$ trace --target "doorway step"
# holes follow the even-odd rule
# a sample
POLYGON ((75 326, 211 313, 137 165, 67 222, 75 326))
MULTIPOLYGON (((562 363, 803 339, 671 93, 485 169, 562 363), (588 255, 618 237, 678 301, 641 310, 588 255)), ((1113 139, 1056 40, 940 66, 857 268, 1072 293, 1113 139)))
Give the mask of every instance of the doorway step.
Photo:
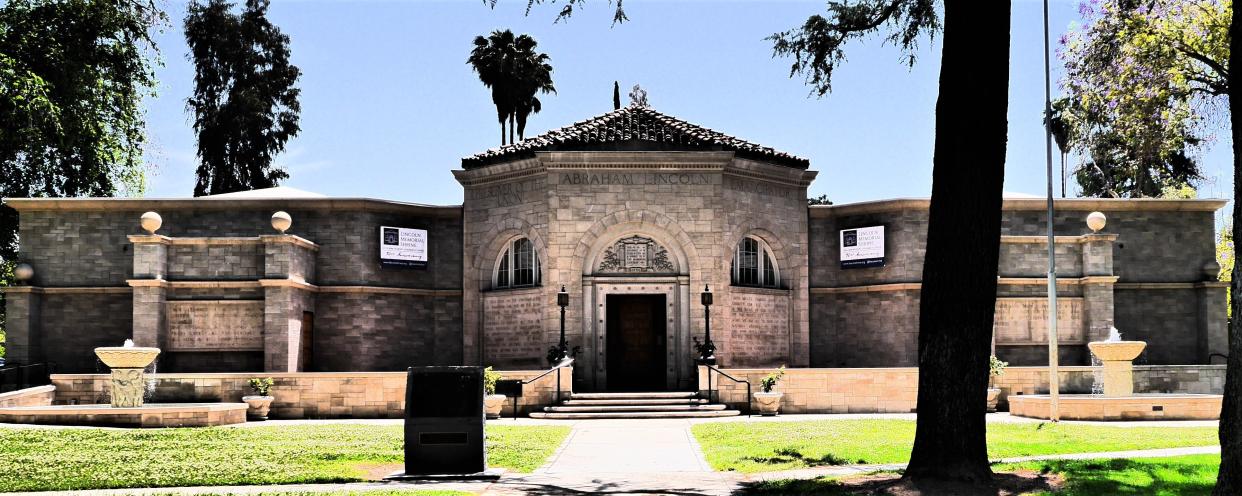
POLYGON ((648 393, 636 392, 634 393, 572 393, 570 397, 556 406, 545 407, 543 412, 532 412, 529 417, 543 419, 631 419, 654 418, 695 418, 735 416, 741 413, 736 410, 731 410, 725 404, 713 403, 692 392, 654 392, 648 393))

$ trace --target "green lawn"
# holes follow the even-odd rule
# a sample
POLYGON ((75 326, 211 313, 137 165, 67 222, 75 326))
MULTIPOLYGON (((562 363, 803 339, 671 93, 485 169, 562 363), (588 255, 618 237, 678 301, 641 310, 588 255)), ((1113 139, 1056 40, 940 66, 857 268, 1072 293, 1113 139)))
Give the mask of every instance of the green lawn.
MULTIPOLYGON (((915 429, 914 420, 821 420, 813 421, 704 423, 693 426, 692 431, 701 445, 707 460, 716 470, 733 470, 749 473, 828 465, 875 463, 900 463, 908 460, 915 429)), ((995 458, 1065 453, 1077 453, 1211 445, 1218 444, 1216 427, 1141 428, 1040 423, 1002 424, 988 424, 988 447, 990 457, 995 458)))
MULTIPOLYGON (((247 496, 472 496, 472 493, 453 491, 409 490, 359 490, 354 491, 309 492, 305 491, 247 493, 247 496)), ((196 496, 233 496, 229 493, 220 494, 216 493, 201 493, 196 496)), ((174 492, 157 496, 180 496, 174 492)))
MULTIPOLYGON (((83 489, 332 482, 356 481, 400 468, 402 461, 402 426, 338 425, 268 426, 264 427, 138 430, 74 429, 0 429, 0 491, 77 490, 83 489)), ((488 466, 528 472, 540 466, 568 435, 569 426, 488 426, 488 466)))
MULTIPOLYGON (((1029 462, 994 466, 994 471, 1001 472, 1025 469, 1062 475, 1064 482, 1062 489, 1052 493, 1044 493, 1040 496, 1089 496, 1112 495, 1141 496, 1205 496, 1211 494, 1220 461, 1219 455, 1194 455, 1167 458, 1029 462)), ((820 478, 809 480, 777 480, 760 482, 746 486, 740 494, 754 496, 778 495, 791 496, 844 496, 866 492, 845 487, 840 479, 820 478)))

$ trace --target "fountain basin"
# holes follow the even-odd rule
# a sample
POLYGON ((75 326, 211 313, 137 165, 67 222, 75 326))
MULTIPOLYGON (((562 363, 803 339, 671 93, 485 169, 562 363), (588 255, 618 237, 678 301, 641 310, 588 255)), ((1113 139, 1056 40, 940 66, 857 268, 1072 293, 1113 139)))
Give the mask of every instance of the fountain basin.
POLYGON ((0 423, 128 427, 156 428, 161 427, 202 427, 245 423, 248 406, 244 403, 171 403, 167 404, 148 404, 140 407, 126 408, 114 408, 107 404, 29 406, 0 408, 0 423))
POLYGON ((95 353, 104 364, 111 368, 131 368, 144 369, 153 362, 160 352, 160 348, 140 347, 100 347, 95 349, 95 353))
POLYGON ((1147 343, 1143 341, 1099 341, 1087 343, 1092 354, 1093 354, 1102 361, 1132 361, 1139 356, 1146 347, 1147 343))
MULTIPOLYGON (((1059 418, 1063 420, 1124 421, 1143 420, 1217 420, 1221 411, 1223 396, 1203 394, 1133 394, 1128 396, 1114 397, 1086 394, 1061 394, 1059 398, 1059 418)), ((1012 395, 1008 397, 1010 415, 1050 420, 1051 400, 1050 395, 1040 394, 1036 395, 1012 395)))

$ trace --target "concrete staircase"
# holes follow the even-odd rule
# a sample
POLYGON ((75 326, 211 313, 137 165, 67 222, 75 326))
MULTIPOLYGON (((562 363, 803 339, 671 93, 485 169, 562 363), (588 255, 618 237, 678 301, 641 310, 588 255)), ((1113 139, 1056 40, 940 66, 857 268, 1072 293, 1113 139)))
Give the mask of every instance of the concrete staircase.
POLYGON ((651 418, 692 418, 738 416, 740 411, 728 409, 725 404, 714 404, 692 392, 658 392, 644 393, 635 393, 573 393, 570 397, 556 406, 545 407, 543 412, 532 412, 529 417, 543 419, 628 419, 651 418))

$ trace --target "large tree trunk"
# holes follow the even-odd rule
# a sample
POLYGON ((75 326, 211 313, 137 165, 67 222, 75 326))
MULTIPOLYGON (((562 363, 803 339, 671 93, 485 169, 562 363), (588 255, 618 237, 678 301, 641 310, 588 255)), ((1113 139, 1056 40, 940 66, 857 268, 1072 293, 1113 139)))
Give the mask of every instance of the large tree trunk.
MULTIPOLYGON (((1232 273, 1231 287, 1233 312, 1229 324, 1227 369, 1223 403, 1219 426, 1219 439, 1222 450, 1221 462, 1216 486, 1212 494, 1219 496, 1242 494, 1242 326, 1239 322, 1242 317, 1242 279, 1239 272, 1239 266, 1235 263, 1232 273)), ((1242 90, 1232 79, 1242 68, 1238 57, 1231 56, 1228 65, 1228 88, 1230 119, 1233 143, 1234 187, 1234 199, 1232 229, 1242 225, 1242 205, 1238 201, 1242 187, 1242 115, 1242 90)), ((1242 54, 1242 28, 1236 7, 1233 11, 1229 32, 1231 54, 1242 54)))
POLYGON ((513 113, 509 113, 509 143, 511 144, 515 143, 514 137, 515 135, 515 118, 513 113))
POLYGON ((989 485, 992 476, 986 452, 985 400, 996 291, 1004 164, 1006 150, 1010 12, 1009 0, 973 2, 946 0, 944 10, 943 54, 937 108, 932 190, 920 306, 918 411, 915 443, 905 477, 916 480, 950 480, 989 485))

